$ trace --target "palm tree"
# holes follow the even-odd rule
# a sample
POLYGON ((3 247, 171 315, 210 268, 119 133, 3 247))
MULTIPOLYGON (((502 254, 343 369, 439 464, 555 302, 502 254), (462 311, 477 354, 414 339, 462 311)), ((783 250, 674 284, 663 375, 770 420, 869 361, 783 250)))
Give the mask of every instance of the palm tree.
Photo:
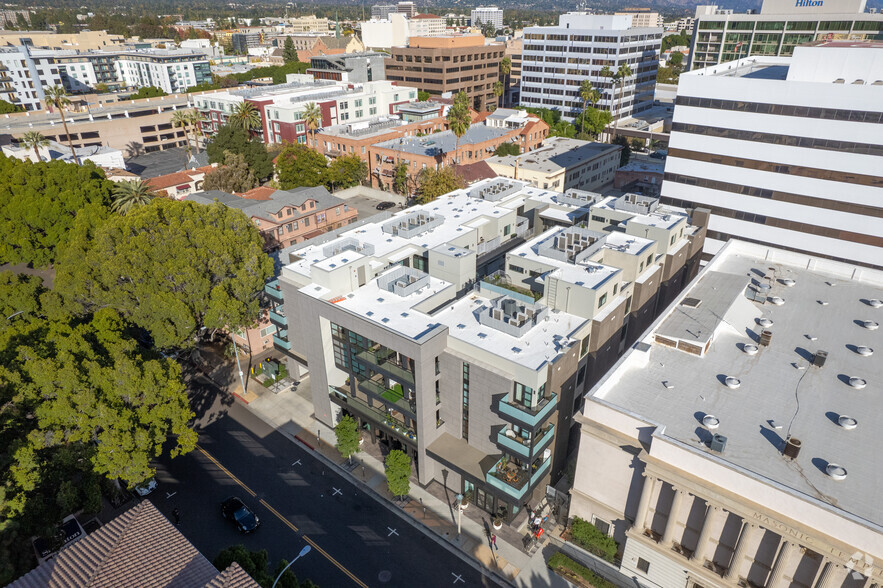
POLYGON ((593 93, 598 93, 592 85, 590 79, 586 79, 581 82, 579 89, 579 96, 583 99, 582 120, 581 131, 584 132, 586 107, 589 100, 593 93))
MULTIPOLYGON (((613 78, 614 74, 610 67, 605 65, 599 72, 599 76, 603 78, 613 78)), ((608 106, 608 111, 612 112, 612 98, 608 106)), ((605 88, 605 95, 607 92, 605 88)))
POLYGON ((44 99, 47 105, 57 108, 61 117, 66 136, 67 136, 68 144, 75 162, 79 165, 79 160, 74 149, 64 113, 64 108, 71 104, 63 87, 56 85, 46 89, 44 99))
POLYGON ((468 96, 464 91, 460 91, 455 98, 453 106, 448 110, 447 119, 450 129, 456 136, 455 159, 458 155, 459 145, 459 140, 467 132, 471 125, 471 118, 468 106, 468 96))
POLYGON ((512 62, 510 57, 506 56, 501 60, 499 68, 500 69, 500 73, 503 77, 504 84, 504 88, 508 88, 510 84, 509 77, 511 70, 512 62))
POLYGON ((616 137, 618 126, 618 121, 620 114, 622 97, 624 89, 624 85, 625 79, 633 74, 632 69, 626 64, 622 64, 618 69, 614 78, 615 82, 618 79, 620 86, 619 98, 617 108, 617 116, 614 120, 614 138, 616 137))
POLYGON ((322 114, 321 109, 315 102, 311 102, 306 105, 303 115, 303 119, 305 122, 307 129, 312 136, 312 143, 315 143, 315 133, 321 125, 322 119, 322 114))
POLYGON ((32 148, 37 158, 37 163, 42 161, 39 151, 39 148, 48 147, 50 141, 37 131, 27 131, 19 140, 19 144, 26 149, 32 148))
POLYGON ((504 84, 500 81, 496 81, 493 85, 493 91, 494 95, 498 98, 498 105, 500 97, 503 95, 504 88, 504 84))
POLYGON ((183 128, 185 132, 186 142, 187 159, 189 163, 189 153, 191 146, 190 142, 189 121, 188 113, 183 110, 176 110, 171 118, 171 125, 175 128, 183 128))
POLYGON ((227 123, 234 127, 250 132, 261 128, 261 117, 259 112, 252 102, 244 100, 234 107, 233 112, 229 115, 227 123))
POLYGON ((196 151, 197 155, 200 153, 199 146, 199 138, 204 136, 204 135, 201 123, 205 120, 204 114, 195 109, 188 112, 188 118, 189 122, 192 126, 195 140, 196 151))
POLYGON ((119 182, 113 191, 114 197, 114 201, 111 207, 112 210, 121 214, 127 214, 136 208, 140 206, 148 204, 156 195, 145 181, 141 180, 135 181, 127 181, 119 182))

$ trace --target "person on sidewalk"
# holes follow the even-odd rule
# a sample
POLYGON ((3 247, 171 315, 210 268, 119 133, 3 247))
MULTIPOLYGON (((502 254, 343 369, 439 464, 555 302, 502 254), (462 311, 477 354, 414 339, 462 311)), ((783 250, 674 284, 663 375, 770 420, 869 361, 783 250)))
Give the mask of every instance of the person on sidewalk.
POLYGON ((493 547, 497 550, 499 549, 496 542, 497 540, 497 536, 494 534, 492 534, 491 539, 493 547))
POLYGON ((180 523, 180 513, 178 507, 174 508, 172 512, 172 517, 173 515, 175 525, 179 525, 180 523))

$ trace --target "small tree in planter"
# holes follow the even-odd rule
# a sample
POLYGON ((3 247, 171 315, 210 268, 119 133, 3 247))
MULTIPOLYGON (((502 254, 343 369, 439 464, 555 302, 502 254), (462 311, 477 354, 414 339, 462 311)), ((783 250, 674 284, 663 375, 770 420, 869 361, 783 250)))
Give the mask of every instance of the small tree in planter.
POLYGON ((618 550, 618 546, 614 539, 606 535, 591 523, 578 517, 574 517, 571 529, 571 537, 574 543, 594 554, 612 563, 618 550))
POLYGON ((407 454, 399 450, 392 450, 385 459, 387 481, 390 492, 397 497, 401 497, 409 494, 410 490, 411 459, 407 454))
POLYGON ((344 459, 351 459, 352 455, 358 452, 359 448, 360 435, 355 421, 350 415, 344 415, 335 427, 335 433, 337 442, 336 447, 344 459))

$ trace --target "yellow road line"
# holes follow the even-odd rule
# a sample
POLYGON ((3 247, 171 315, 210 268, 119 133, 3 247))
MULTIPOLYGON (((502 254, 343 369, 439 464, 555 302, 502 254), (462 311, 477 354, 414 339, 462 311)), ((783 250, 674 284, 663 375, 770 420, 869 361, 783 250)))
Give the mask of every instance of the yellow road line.
POLYGON ((216 459, 205 450, 201 446, 197 445, 197 449, 216 465, 216 466, 228 476, 245 490, 254 498, 257 494, 235 476, 216 459))
POLYGON ((283 522, 290 528, 294 531, 298 533, 298 528, 286 518, 277 511, 264 500, 261 498, 260 503, 264 506, 273 514, 283 522))
POLYGON ((320 547, 311 539, 305 535, 303 537, 305 541, 318 551, 326 558, 352 579, 355 583, 363 588, 369 588, 365 583, 360 580, 351 572, 320 547))

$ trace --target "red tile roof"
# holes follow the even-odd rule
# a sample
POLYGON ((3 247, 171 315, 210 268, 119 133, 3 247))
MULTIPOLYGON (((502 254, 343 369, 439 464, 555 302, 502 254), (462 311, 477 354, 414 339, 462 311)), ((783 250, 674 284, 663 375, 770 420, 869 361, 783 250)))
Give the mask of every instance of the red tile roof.
POLYGON ((486 161, 479 161, 474 163, 459 165, 454 166, 454 171, 463 178, 468 185, 480 180, 499 176, 489 165, 486 161))
POLYGON ((270 200, 273 193, 277 190, 267 186, 259 186, 241 194, 240 195, 241 197, 255 200, 270 200))
POLYGON ((9 588, 115 588, 123 586, 137 586, 141 588, 191 588, 200 587, 223 588, 260 588, 237 564, 220 573, 149 501, 145 500, 117 517, 90 535, 66 547, 53 558, 9 585, 9 588))

